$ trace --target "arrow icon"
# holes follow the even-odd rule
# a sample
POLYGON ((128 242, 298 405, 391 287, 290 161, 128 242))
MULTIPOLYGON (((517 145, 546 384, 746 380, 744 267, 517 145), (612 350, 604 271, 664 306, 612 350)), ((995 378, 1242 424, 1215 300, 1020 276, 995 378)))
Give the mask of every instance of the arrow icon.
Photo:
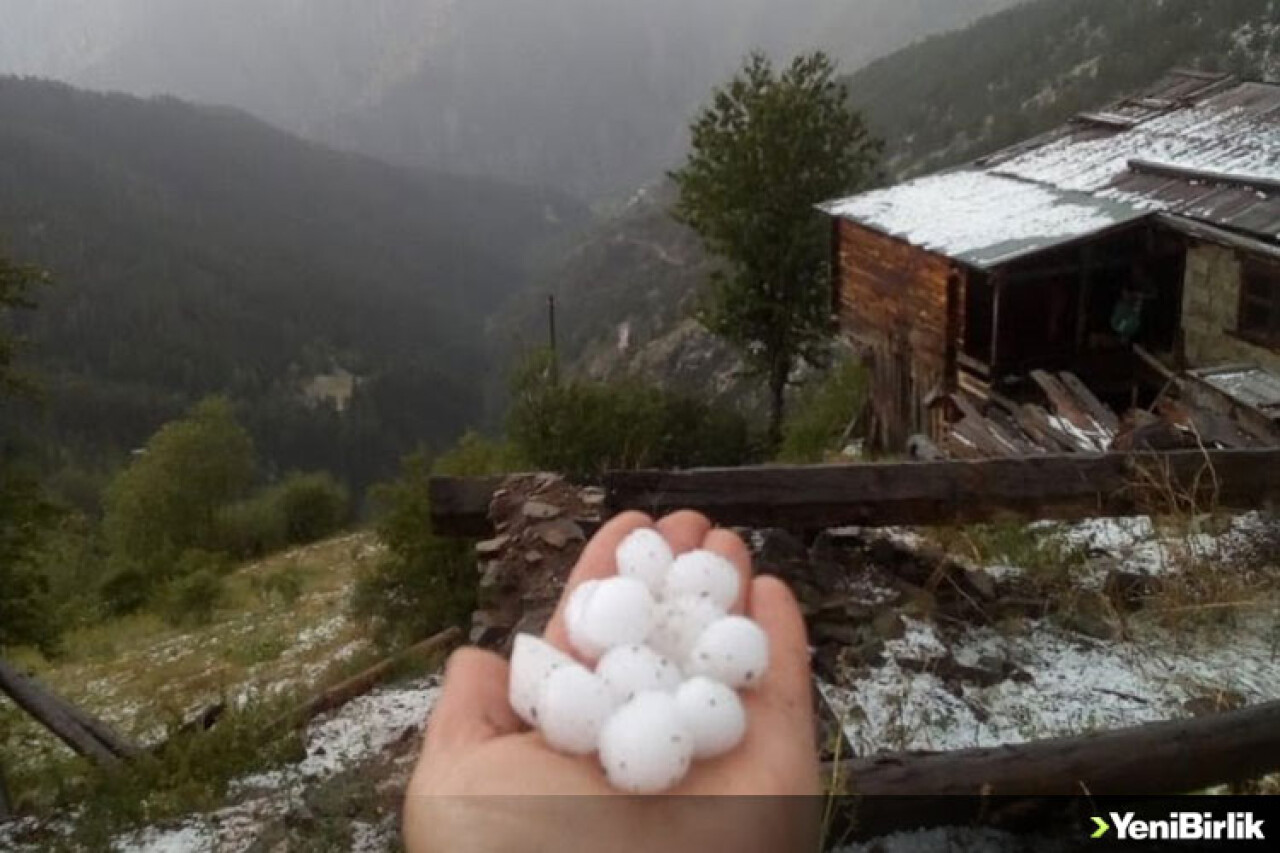
POLYGON ((1096 831, 1091 835, 1092 840, 1100 838, 1108 832, 1111 828, 1105 820, 1099 817, 1095 816, 1092 819, 1097 827, 1096 831))

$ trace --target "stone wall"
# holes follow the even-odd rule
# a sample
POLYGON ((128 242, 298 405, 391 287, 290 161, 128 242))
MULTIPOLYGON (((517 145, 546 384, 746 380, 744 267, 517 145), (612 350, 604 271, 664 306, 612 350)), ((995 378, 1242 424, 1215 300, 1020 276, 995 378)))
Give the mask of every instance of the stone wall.
POLYGON ((1280 373, 1280 353, 1248 343, 1234 334, 1237 328, 1241 278, 1241 265, 1235 250, 1207 243, 1192 243, 1188 251, 1183 302, 1183 326, 1187 359, 1194 368, 1227 363, 1252 363, 1280 373))

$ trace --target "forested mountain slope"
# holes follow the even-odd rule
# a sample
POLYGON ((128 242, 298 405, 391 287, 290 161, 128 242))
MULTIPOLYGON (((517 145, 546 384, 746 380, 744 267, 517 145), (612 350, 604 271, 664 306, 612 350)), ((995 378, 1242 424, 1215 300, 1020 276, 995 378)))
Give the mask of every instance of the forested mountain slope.
POLYGON ((931 38, 864 67, 848 79, 854 105, 865 110, 874 129, 887 140, 890 171, 899 174, 917 173, 968 159, 1039 132, 1121 94, 1147 86, 1172 67, 1229 70, 1250 78, 1276 78, 1280 73, 1280 4, 1267 0, 1038 0, 979 21, 967 29, 931 38))
POLYGON ((81 92, 59 84, 0 77, 0 243, 11 257, 47 268, 55 280, 28 321, 33 357, 50 391, 42 438, 98 455, 127 451, 194 400, 209 393, 228 393, 241 402, 267 459, 280 466, 329 467, 360 481, 387 471, 398 455, 420 441, 444 442, 480 415, 481 400, 474 383, 486 368, 482 320, 498 303, 527 286, 528 255, 537 245, 579 222, 586 213, 567 199, 485 181, 405 171, 307 143, 229 109, 193 107, 171 99, 146 100, 81 92), (345 415, 306 403, 302 391, 313 377, 340 369, 361 377, 345 415))

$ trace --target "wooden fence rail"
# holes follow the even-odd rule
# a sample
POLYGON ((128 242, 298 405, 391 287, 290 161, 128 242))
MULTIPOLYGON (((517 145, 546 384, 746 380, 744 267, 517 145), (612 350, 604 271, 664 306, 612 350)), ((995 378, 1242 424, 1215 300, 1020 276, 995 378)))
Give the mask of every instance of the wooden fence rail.
MULTIPOLYGON (((844 526, 934 525, 1012 519, 1070 520, 1090 517, 1134 515, 1200 508, 1253 509, 1280 497, 1280 448, 1152 453, 1077 454, 937 462, 902 462, 817 466, 777 466, 679 471, 609 472, 604 478, 608 514, 634 508, 658 515, 678 509, 696 509, 720 524, 810 530, 844 526)), ((435 478, 431 482, 432 516, 436 531, 446 535, 481 536, 487 531, 487 507, 500 478, 469 479, 435 478)))

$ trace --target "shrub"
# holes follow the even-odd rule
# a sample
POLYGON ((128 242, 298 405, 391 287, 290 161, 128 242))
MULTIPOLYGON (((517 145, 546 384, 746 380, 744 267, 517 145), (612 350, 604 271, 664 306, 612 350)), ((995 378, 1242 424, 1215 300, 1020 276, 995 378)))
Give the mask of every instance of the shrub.
POLYGON ((160 615, 170 624, 176 626, 209 624, 226 599, 224 576, 228 568, 227 561, 220 555, 194 550, 184 553, 180 561, 178 578, 170 582, 160 597, 159 606, 160 615))
POLYGON ((99 590, 99 596, 108 615, 123 616, 137 611, 145 605, 150 597, 154 586, 154 579, 139 568, 124 567, 115 569, 104 581, 99 590))
POLYGON ((474 477, 503 474, 518 471, 527 466, 522 462, 521 455, 515 446, 509 441, 497 441, 489 439, 474 431, 469 431, 463 435, 455 445, 436 459, 432 467, 433 473, 445 476, 464 477, 474 477))
POLYGON ((233 503, 219 509, 215 516, 215 545, 217 549, 240 559, 256 558, 283 548, 288 542, 286 519, 283 515, 280 504, 272 495, 264 493, 251 498, 233 503))
POLYGON ((551 381, 544 355, 529 360, 516 374, 508 430, 511 441, 532 466, 560 472, 577 477, 592 477, 606 470, 651 467, 677 468, 712 464, 729 465, 745 463, 751 454, 746 421, 727 407, 673 394, 631 378, 606 384, 579 380, 551 381))
POLYGON ((830 453, 840 450, 839 444, 849 426, 865 405, 867 389, 866 371, 862 366, 851 360, 842 360, 807 386, 784 425, 782 446, 779 452, 779 461, 796 464, 819 463, 825 461, 830 453))
POLYGON ((353 614, 368 627, 379 644, 391 646, 423 638, 453 624, 464 625, 474 607, 477 581, 471 543, 441 538, 432 532, 429 521, 429 498, 427 484, 430 471, 425 454, 418 453, 405 459, 400 476, 395 481, 374 488, 372 497, 379 515, 377 529, 389 552, 357 580, 351 603, 353 614))
POLYGON ((269 492, 283 520, 285 535, 289 544, 305 544, 319 540, 339 530, 349 519, 350 498, 347 490, 328 473, 315 473, 309 474, 293 473, 269 492))

